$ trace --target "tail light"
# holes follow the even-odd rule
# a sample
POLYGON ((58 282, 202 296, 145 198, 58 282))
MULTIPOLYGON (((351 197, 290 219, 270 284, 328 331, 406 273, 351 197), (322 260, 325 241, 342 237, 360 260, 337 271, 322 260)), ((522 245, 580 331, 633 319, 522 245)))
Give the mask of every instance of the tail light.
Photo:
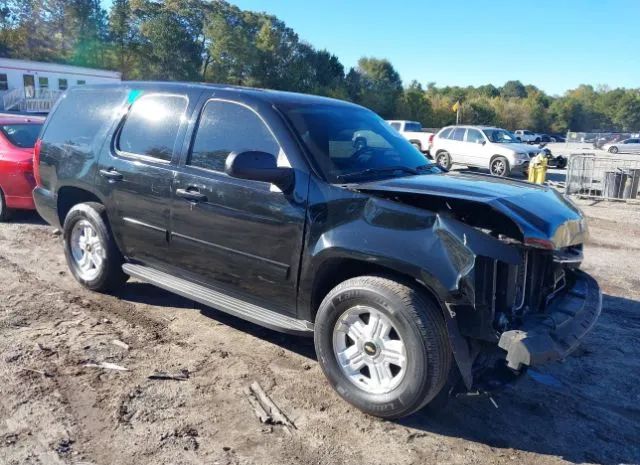
POLYGON ((432 144, 434 139, 434 134, 432 134, 429 136, 428 143, 431 144, 432 144))
POLYGON ((37 187, 42 185, 40 173, 40 153, 42 141, 41 139, 38 139, 35 144, 34 148, 33 163, 33 174, 37 187))

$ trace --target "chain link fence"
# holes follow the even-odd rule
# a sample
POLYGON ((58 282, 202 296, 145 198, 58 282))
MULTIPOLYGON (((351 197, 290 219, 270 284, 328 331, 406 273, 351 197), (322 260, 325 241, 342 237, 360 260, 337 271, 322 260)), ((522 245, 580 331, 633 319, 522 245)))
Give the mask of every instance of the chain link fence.
POLYGON ((583 153, 570 155, 567 169, 565 194, 589 198, 612 200, 621 200, 633 202, 637 202, 640 180, 640 159, 628 157, 624 158, 608 156, 607 154, 583 153))

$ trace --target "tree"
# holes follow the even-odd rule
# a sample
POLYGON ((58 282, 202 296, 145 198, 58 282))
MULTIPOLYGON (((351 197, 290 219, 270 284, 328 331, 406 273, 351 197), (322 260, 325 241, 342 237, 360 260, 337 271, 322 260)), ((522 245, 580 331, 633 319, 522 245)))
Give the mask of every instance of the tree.
POLYGON ((396 103, 402 92, 402 82, 399 75, 388 60, 384 59, 370 58, 363 57, 359 60, 357 70, 360 75, 360 92, 359 103, 369 108, 378 113, 383 117, 388 118, 392 117, 396 108, 396 103))
POLYGON ((516 80, 512 80, 505 83, 500 90, 500 95, 505 98, 525 98, 527 94, 526 90, 524 86, 520 81, 516 80))
POLYGON ((424 91, 420 83, 414 80, 403 92, 401 99, 400 99, 396 116, 401 119, 413 120, 421 122, 424 127, 430 124, 433 114, 431 104, 424 91))

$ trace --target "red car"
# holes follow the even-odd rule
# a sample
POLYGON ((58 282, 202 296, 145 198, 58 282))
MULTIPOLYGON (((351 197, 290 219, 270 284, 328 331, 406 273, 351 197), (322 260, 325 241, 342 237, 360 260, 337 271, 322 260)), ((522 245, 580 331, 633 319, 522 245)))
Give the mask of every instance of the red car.
POLYGON ((20 209, 31 210, 35 209, 32 194, 35 184, 33 172, 33 154, 34 146, 43 123, 44 119, 38 118, 14 116, 0 116, 0 222, 8 220, 14 209, 20 209))

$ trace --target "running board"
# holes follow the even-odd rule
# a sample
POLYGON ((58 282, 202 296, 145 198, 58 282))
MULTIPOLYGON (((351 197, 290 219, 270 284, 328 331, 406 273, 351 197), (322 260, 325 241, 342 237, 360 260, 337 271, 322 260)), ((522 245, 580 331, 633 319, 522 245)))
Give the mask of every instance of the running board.
POLYGON ((313 323, 290 317, 225 294, 220 292, 178 277, 141 265, 126 263, 121 267, 126 274, 166 290, 240 318, 274 330, 290 334, 308 336, 313 335, 313 323))

